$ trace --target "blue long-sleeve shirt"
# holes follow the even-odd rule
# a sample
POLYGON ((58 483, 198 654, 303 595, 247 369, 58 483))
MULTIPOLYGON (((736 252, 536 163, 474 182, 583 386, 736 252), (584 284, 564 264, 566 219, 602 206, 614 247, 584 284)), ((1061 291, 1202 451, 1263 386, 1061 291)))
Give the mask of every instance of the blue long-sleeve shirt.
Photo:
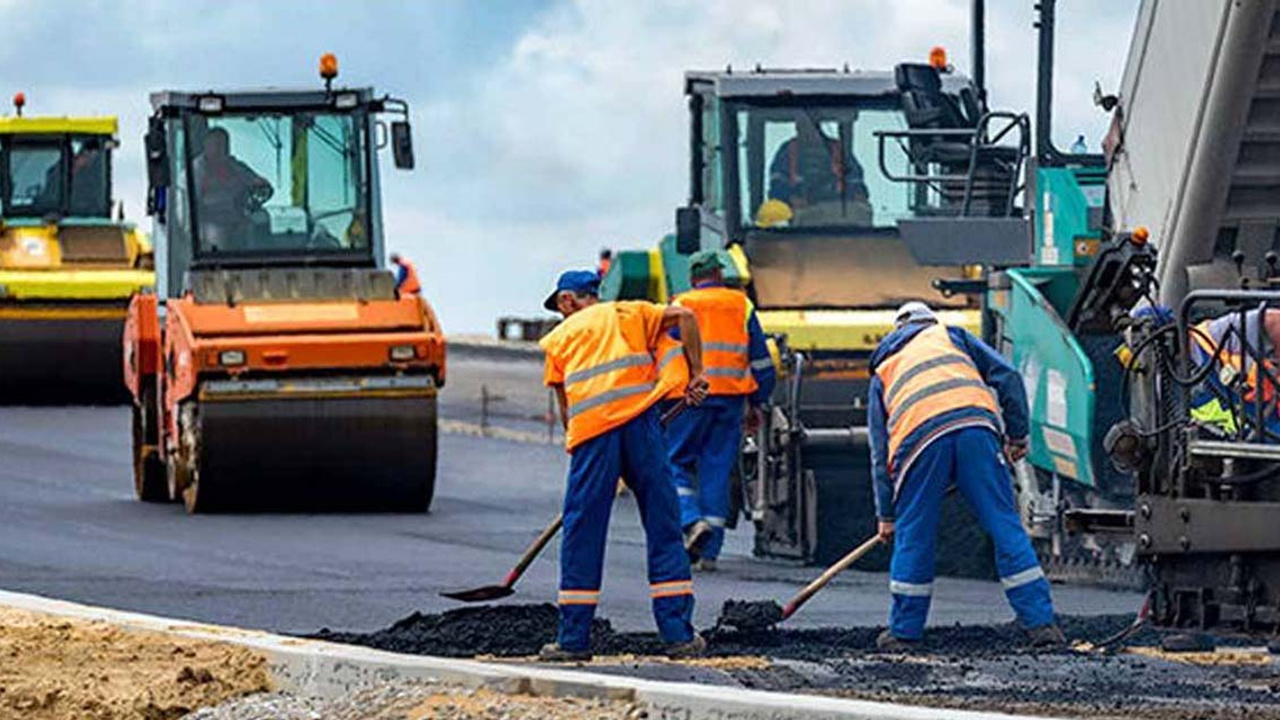
POLYGON ((879 364, 903 348, 918 332, 930 326, 926 323, 912 323, 897 329, 884 338, 873 355, 870 364, 871 380, 868 392, 868 425, 871 450, 871 467, 877 516, 886 520, 893 519, 897 485, 908 469, 901 460, 913 456, 932 440, 953 429, 976 426, 986 426, 1010 439, 1025 439, 1029 432, 1029 411, 1022 377, 1002 355, 963 328, 948 327, 948 334, 954 346, 970 358, 984 382, 997 392, 1002 417, 996 417, 986 410, 978 407, 968 407, 952 410, 929 419, 907 437, 898 448, 893 459, 893 474, 889 470, 887 412, 884 400, 884 386, 874 372, 879 364))

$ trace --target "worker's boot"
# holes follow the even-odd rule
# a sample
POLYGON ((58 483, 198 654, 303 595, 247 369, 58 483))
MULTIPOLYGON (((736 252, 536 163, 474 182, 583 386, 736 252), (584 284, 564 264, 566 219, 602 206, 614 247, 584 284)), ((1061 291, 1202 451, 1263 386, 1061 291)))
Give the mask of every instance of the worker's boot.
POLYGON ((714 528, 704 520, 700 519, 688 526, 684 531, 684 546, 692 564, 698 562, 701 556, 701 550, 712 537, 714 528))
POLYGON ((1034 648, 1053 648, 1064 647, 1068 641, 1062 631, 1056 623, 1046 625, 1026 630, 1030 646, 1034 648))
POLYGON ((545 662, 565 663, 576 662, 588 662, 592 660, 593 656, 591 650, 568 650, 563 648, 557 643, 550 643, 543 646, 538 655, 539 660, 545 662))
POLYGON ((916 649, 919 644, 919 640, 909 640, 898 637, 892 634, 891 630, 886 629, 880 633, 876 639, 876 646, 878 650, 886 652, 910 652, 916 649))
POLYGON ((668 658, 676 660, 700 658, 705 655, 707 648, 707 644, 705 640, 699 633, 695 632, 693 637, 690 641, 683 643, 675 643, 668 646, 666 650, 666 654, 668 658))
POLYGON ((696 562, 693 567, 696 571, 707 573, 716 572, 717 568, 717 563, 716 559, 703 557, 696 562))

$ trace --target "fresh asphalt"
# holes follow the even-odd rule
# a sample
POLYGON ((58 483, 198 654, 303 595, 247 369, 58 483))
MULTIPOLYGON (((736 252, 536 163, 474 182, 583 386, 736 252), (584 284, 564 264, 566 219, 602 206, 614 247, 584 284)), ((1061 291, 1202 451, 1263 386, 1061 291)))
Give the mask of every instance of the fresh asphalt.
MULTIPOLYGON (((437 593, 500 581, 526 545, 558 510, 568 458, 558 446, 449 433, 442 435, 436 500, 430 515, 186 515, 180 505, 154 505, 135 502, 131 485, 129 415, 126 407, 0 408, 0 587, 117 608, 283 632, 309 632, 323 627, 371 631, 415 611, 438 612, 457 606, 437 593)), ((480 385, 505 398, 493 424, 516 428, 531 436, 545 431, 546 394, 538 385, 540 366, 534 361, 460 352, 451 355, 450 380, 441 397, 441 417, 469 424, 479 423, 480 385)), ((725 598, 785 600, 819 570, 751 558, 748 527, 732 534, 720 572, 696 576, 698 626, 712 625, 725 598)), ((643 538, 633 503, 625 497, 617 502, 610 540, 601 613, 622 630, 650 629, 643 538)), ((797 626, 871 625, 883 623, 889 599, 885 575, 854 572, 841 578, 788 623, 797 626)), ((939 624, 1000 622, 1011 618, 998 583, 943 579, 937 584, 932 621, 939 624)), ((1054 591, 1059 611, 1077 615, 1134 612, 1141 600, 1137 594, 1059 586, 1054 591)), ((555 545, 530 570, 509 602, 555 602, 555 545)))

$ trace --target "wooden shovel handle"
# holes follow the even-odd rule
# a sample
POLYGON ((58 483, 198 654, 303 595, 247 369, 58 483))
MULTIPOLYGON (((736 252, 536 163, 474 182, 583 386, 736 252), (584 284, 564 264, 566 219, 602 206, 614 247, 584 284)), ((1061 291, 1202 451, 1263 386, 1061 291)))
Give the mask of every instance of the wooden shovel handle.
POLYGON ((881 539, 878 534, 873 536, 851 551, 825 570, 821 575, 806 586, 784 607, 783 619, 789 617, 814 595, 824 587, 836 576, 847 569, 881 543, 881 539))
POLYGON ((529 547, 508 575, 503 584, 507 587, 512 587, 547 545, 559 532, 563 525, 563 514, 558 514, 529 547))

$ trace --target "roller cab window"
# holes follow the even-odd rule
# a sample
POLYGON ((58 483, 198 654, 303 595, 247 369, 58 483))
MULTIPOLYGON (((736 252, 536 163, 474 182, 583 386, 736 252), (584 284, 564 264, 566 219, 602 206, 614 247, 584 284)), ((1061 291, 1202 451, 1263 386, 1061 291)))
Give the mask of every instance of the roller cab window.
POLYGON ((880 173, 877 157, 878 131, 904 129, 907 124, 897 101, 864 100, 857 105, 817 104, 801 108, 765 104, 757 105, 741 104, 737 110, 739 217, 744 228, 788 230, 895 228, 898 219, 910 216, 907 188, 891 182, 880 173))
POLYGON ((273 256, 280 257, 364 254, 370 253, 368 141, 365 118, 359 113, 309 113, 188 116, 186 129, 191 203, 197 257, 207 259, 240 256, 273 256))
POLYGON ((91 136, 43 136, 32 138, 8 138, 2 146, 3 186, 3 215, 10 217, 60 217, 109 218, 111 208, 109 174, 109 139, 91 136))

